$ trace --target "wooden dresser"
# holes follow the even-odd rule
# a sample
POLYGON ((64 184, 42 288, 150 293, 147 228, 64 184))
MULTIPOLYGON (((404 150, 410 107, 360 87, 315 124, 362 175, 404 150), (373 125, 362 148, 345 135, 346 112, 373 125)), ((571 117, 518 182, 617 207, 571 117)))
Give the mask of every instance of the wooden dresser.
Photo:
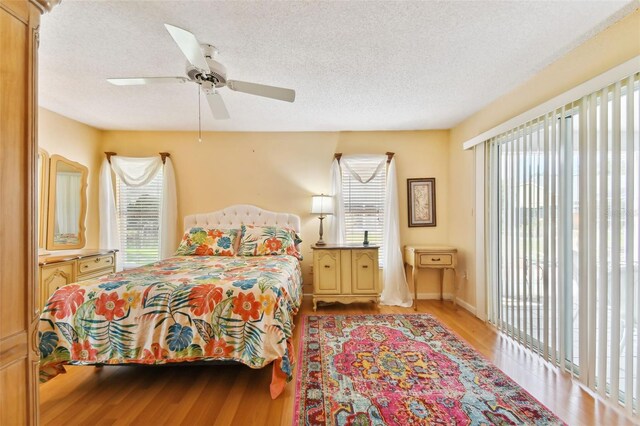
POLYGON ((379 302, 380 291, 378 257, 378 247, 374 246, 350 245, 331 245, 317 246, 312 246, 314 275, 313 286, 313 310, 316 311, 318 301, 347 303, 371 301, 375 303, 379 302))
POLYGON ((41 311, 49 297, 55 290, 64 285, 110 274, 115 272, 115 254, 118 250, 100 249, 86 250, 80 250, 53 252, 48 255, 39 256, 39 304, 41 311))

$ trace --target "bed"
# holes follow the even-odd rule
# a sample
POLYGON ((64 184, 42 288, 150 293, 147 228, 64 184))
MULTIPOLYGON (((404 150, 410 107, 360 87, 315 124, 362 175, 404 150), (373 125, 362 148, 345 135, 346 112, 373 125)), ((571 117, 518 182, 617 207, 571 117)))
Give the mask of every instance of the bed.
POLYGON ((253 368, 263 368, 269 364, 273 365, 271 396, 276 398, 292 378, 293 351, 292 347, 293 319, 299 308, 302 294, 302 280, 298 254, 300 219, 296 215, 272 212, 248 205, 236 205, 217 212, 187 216, 184 221, 186 231, 176 256, 134 269, 61 287, 47 301, 39 324, 40 380, 44 382, 65 371, 63 365, 99 365, 238 362, 253 368))

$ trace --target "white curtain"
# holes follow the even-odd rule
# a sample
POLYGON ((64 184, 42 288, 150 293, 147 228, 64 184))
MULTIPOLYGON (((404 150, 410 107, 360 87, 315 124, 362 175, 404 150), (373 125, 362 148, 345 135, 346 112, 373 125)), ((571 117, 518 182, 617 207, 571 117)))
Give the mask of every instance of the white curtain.
POLYGON ((407 284, 403 259, 400 240, 400 234, 398 197, 395 159, 392 159, 388 167, 386 183, 384 227, 383 232, 383 245, 385 246, 384 257, 383 280, 384 285, 380 300, 381 304, 408 307, 412 306, 412 297, 407 284))
MULTIPOLYGON (((111 165, 105 157, 101 166, 99 182, 99 200, 100 222, 100 247, 120 250, 121 247, 117 223, 117 216, 114 189, 112 179, 111 165)), ((122 270, 122 257, 119 250, 116 255, 116 271, 122 270)))
POLYGON ((173 165, 170 157, 166 157, 163 170, 162 195, 162 200, 160 224, 160 253, 162 258, 171 257, 176 249, 177 215, 177 195, 173 165))
POLYGON ((352 176, 355 179, 361 183, 365 184, 371 181, 378 173, 385 172, 385 167, 387 156, 383 155, 351 155, 342 157, 342 164, 345 168, 352 176), (356 170, 350 163, 359 161, 360 160, 373 160, 378 162, 377 166, 366 171, 366 172, 356 170))
POLYGON ((331 194, 334 198, 334 213, 331 217, 333 222, 329 233, 329 241, 336 244, 343 244, 345 240, 345 227, 344 204, 342 189, 342 174, 339 161, 335 158, 331 167, 331 194))
POLYGON ((128 186, 137 187, 145 185, 152 180, 163 165, 162 160, 160 156, 137 158, 131 157, 111 156, 111 166, 113 170, 122 180, 128 186))
POLYGON ((407 285, 402 255, 399 232, 399 213, 395 162, 392 158, 387 171, 387 155, 351 155, 342 156, 340 162, 335 159, 331 169, 332 187, 336 205, 334 225, 332 231, 332 236, 336 242, 344 241, 345 227, 344 201, 342 191, 342 172, 341 167, 345 168, 354 179, 364 184, 369 182, 380 173, 387 173, 386 178, 383 229, 383 255, 382 259, 383 277, 383 289, 381 297, 381 304, 408 307, 412 305, 412 299, 407 285), (354 163, 366 161, 375 165, 364 170, 352 166, 354 163))
POLYGON ((166 157, 164 165, 160 156, 140 158, 111 156, 111 164, 105 159, 102 166, 100 177, 100 242, 102 247, 109 248, 121 248, 118 230, 116 206, 111 171, 115 172, 126 185, 136 187, 148 184, 162 168, 163 172, 163 195, 160 222, 160 258, 170 257, 175 251, 177 224, 177 196, 174 170, 170 157, 166 157))

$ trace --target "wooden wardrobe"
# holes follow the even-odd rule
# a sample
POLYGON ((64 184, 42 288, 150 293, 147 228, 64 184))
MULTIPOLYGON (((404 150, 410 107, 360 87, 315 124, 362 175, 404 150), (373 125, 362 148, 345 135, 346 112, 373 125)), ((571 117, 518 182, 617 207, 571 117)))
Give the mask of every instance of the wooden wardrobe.
POLYGON ((0 425, 38 425, 38 383, 37 326, 39 314, 36 283, 37 257, 36 195, 37 117, 37 60, 38 28, 41 13, 49 11, 59 0, 22 0, 18 1, 0 0, 0 425))

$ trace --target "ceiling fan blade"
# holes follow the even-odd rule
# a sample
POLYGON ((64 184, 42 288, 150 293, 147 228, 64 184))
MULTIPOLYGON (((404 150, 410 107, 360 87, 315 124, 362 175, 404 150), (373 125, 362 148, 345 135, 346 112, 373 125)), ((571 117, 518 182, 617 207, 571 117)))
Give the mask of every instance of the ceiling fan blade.
POLYGON ((227 109, 221 95, 215 91, 205 91, 205 94, 214 118, 220 120, 229 119, 230 117, 227 109))
POLYGON ((189 79, 182 77, 141 77, 137 78, 111 78, 106 80, 112 84, 121 86, 132 85, 144 85, 148 84, 169 83, 184 83, 189 81, 189 79))
POLYGON ((232 90, 260 96, 285 101, 290 102, 294 102, 295 98, 295 90, 253 83, 231 80, 227 80, 227 86, 232 90))
POLYGON ((209 73, 210 69, 201 48, 200 44, 192 33, 183 29, 167 24, 164 25, 172 37, 189 62, 196 67, 209 73))

